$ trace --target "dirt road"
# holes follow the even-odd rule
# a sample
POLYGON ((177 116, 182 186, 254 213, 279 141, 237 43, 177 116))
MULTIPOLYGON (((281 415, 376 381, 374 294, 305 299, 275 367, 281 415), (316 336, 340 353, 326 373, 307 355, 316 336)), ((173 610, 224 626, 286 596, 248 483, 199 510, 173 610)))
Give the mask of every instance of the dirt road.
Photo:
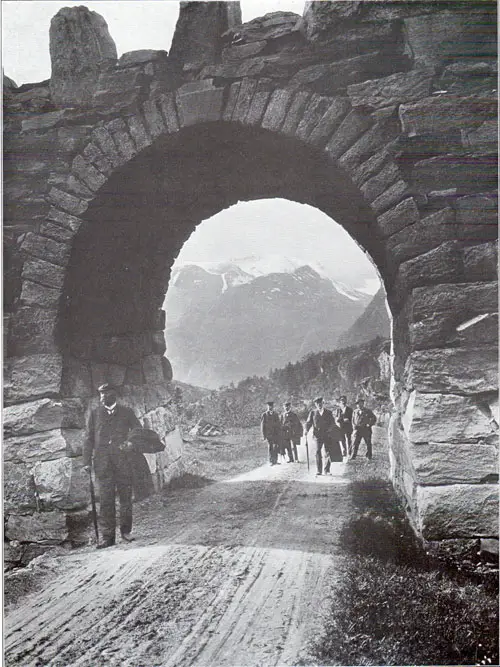
POLYGON ((317 477, 304 463, 257 467, 235 477, 196 489, 179 489, 163 501, 159 497, 142 504, 136 509, 135 542, 99 551, 88 548, 59 558, 42 591, 30 595, 5 614, 5 664, 10 667, 52 666, 181 667, 191 665, 244 667, 308 664, 307 643, 316 633, 331 585, 342 570, 342 560, 336 549, 339 528, 349 512, 346 466, 334 463, 332 476, 317 477))

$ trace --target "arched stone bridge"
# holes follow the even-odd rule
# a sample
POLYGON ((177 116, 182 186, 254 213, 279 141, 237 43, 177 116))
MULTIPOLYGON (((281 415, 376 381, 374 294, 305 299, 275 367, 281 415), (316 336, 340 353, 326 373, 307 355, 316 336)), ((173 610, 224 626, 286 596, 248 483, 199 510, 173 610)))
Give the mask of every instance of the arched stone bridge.
POLYGON ((116 59, 116 49, 101 18, 83 8, 64 9, 54 18, 51 29, 52 80, 17 88, 5 81, 5 339, 4 480, 8 538, 59 541, 86 517, 87 496, 79 474, 83 412, 97 384, 106 378, 120 385, 124 399, 156 430, 168 429, 171 370, 165 354, 163 302, 173 260, 198 223, 240 200, 280 197, 315 206, 342 225, 372 258, 384 283, 392 317, 394 414, 389 425, 392 477, 407 506, 416 530, 429 541, 497 537, 497 475, 496 112, 495 4, 484 3, 308 2, 303 17, 279 12, 241 26, 238 3, 183 3, 171 52, 136 51, 116 59))

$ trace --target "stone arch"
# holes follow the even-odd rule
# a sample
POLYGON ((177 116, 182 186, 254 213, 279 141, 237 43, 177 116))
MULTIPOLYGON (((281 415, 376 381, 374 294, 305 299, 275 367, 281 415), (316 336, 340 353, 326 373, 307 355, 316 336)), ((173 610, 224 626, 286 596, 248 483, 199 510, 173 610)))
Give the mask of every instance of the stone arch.
MULTIPOLYGON (((339 220, 370 253, 382 273, 393 318, 394 365, 393 400, 396 408, 390 431, 393 479, 408 502, 416 528, 428 539, 473 538, 497 534, 495 500, 495 444, 497 307, 494 202, 496 179, 489 165, 496 104, 487 94, 469 95, 470 78, 488 70, 458 61, 455 52, 421 38, 429 21, 448 26, 448 14, 427 17, 428 9, 402 8, 385 8, 370 26, 375 32, 388 11, 398 28, 402 15, 413 52, 413 66, 403 58, 385 77, 367 80, 373 45, 362 30, 344 45, 355 51, 363 41, 366 54, 347 63, 325 51, 318 84, 316 63, 275 84, 273 66, 289 67, 286 54, 272 55, 258 64, 250 58, 240 70, 268 72, 270 77, 239 76, 240 65, 209 66, 196 74, 200 78, 171 91, 134 98, 133 104, 111 111, 96 103, 100 111, 79 117, 65 108, 20 121, 21 132, 38 132, 72 123, 78 125, 78 137, 64 154, 71 157, 68 166, 53 153, 54 169, 34 207, 33 223, 20 234, 16 286, 7 318, 8 355, 5 366, 5 396, 9 411, 8 434, 19 458, 28 435, 47 433, 47 424, 77 430, 82 424, 76 414, 86 398, 85 391, 69 385, 81 385, 82 373, 63 347, 58 327, 68 294, 66 282, 76 239, 87 223, 88 212, 113 179, 135 161, 143 159, 157 144, 200 133, 239 128, 245 135, 267 133, 282 147, 292 144, 329 166, 368 221, 363 237, 361 225, 339 220), (360 80, 335 95, 323 91, 338 90, 338 82, 325 83, 328 76, 359 69, 365 67, 360 80), (442 82, 449 81, 456 91, 441 95, 442 82), (30 424, 18 428, 21 412, 30 424)), ((162 348, 158 335, 145 343, 149 381, 129 399, 143 405, 138 412, 152 420, 166 399, 159 388, 169 369, 161 366, 162 348)), ((327 201, 333 191, 313 203, 335 217, 327 201)), ((163 329, 160 312, 150 331, 152 335, 163 329)), ((156 90, 165 90, 163 77, 158 78, 156 90)), ((306 35, 316 28, 309 20, 306 35)), ((338 199, 331 208, 342 208, 338 199)), ((233 46, 229 52, 248 48, 233 46)))

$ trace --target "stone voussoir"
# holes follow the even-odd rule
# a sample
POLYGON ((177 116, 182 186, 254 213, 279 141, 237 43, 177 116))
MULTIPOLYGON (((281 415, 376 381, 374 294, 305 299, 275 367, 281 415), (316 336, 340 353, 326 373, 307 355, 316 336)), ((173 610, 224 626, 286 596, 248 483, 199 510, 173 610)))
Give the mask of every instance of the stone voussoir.
POLYGON ((258 82, 256 79, 246 78, 242 80, 237 100, 231 117, 232 121, 243 122, 250 108, 254 94, 258 86, 258 82))
POLYGON ((416 203, 414 199, 409 197, 384 213, 377 218, 377 224, 383 236, 388 237, 415 223, 420 219, 419 211, 416 203))
POLYGON ((69 259, 71 249, 68 244, 59 242, 41 235, 29 232, 26 236, 21 244, 21 250, 28 255, 39 258, 59 266, 65 267, 69 259))
POLYGON ((328 143, 328 139, 334 134, 348 113, 351 107, 350 101, 346 98, 340 97, 331 99, 331 104, 309 135, 307 139, 307 143, 322 148, 328 143))
POLYGON ((306 141, 321 119, 330 106, 332 99, 329 97, 313 94, 308 103, 305 109, 302 117, 296 129, 295 136, 299 139, 306 141))
POLYGON ((290 89, 277 89, 272 92, 271 97, 266 110, 261 124, 262 128, 273 131, 277 131, 281 128, 295 92, 290 89))
POLYGON ((158 99, 161 111, 168 133, 173 133, 179 131, 179 122, 175 100, 175 94, 171 92, 160 95, 158 99))
POLYGON ((368 113, 356 109, 352 109, 346 116, 330 140, 326 147, 326 152, 334 158, 338 159, 342 155, 373 125, 373 120, 368 113))
POLYGON ((106 177, 81 155, 77 155, 74 159, 72 165, 72 171, 92 192, 96 192, 106 181, 106 177))
POLYGON ((83 158, 95 166, 99 172, 107 176, 111 174, 113 170, 113 165, 111 160, 100 150, 96 144, 91 141, 85 147, 82 153, 83 158))
POLYGON ((150 136, 154 139, 163 134, 166 133, 167 129, 158 105, 158 100, 146 100, 143 105, 142 110, 144 117, 150 136))
POLYGON ((128 127, 122 118, 116 118, 106 123, 105 127, 113 138, 117 149, 121 155, 123 160, 127 162, 136 156, 137 150, 134 141, 130 135, 128 127))
POLYGON ((81 198, 75 196, 63 191, 56 187, 52 187, 47 196, 48 201, 54 205, 76 216, 83 214, 88 209, 88 202, 81 198))
POLYGON ((312 94, 307 91, 298 91, 295 95, 288 109, 281 127, 281 133, 287 136, 293 137, 301 120, 306 107, 312 94))
POLYGON ((130 134, 134 141, 137 151, 141 151, 151 145, 152 140, 146 127, 145 122, 138 113, 127 118, 127 123, 130 134))

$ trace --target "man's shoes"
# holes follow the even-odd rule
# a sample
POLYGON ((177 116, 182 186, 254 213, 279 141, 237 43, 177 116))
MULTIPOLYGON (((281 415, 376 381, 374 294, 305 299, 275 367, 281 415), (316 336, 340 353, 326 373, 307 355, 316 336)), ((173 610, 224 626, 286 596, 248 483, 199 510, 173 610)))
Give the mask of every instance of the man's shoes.
POLYGON ((287 463, 294 463, 294 461, 292 460, 288 460, 287 463))
POLYGON ((131 542, 135 541, 135 538, 130 535, 130 533, 122 533, 121 536, 122 540, 126 542, 131 542))
POLYGON ((102 549, 110 547, 115 545, 115 540, 106 540, 98 544, 96 548, 98 549, 102 549))
POLYGON ((322 472, 316 472, 316 476, 321 476, 322 474, 322 472))

